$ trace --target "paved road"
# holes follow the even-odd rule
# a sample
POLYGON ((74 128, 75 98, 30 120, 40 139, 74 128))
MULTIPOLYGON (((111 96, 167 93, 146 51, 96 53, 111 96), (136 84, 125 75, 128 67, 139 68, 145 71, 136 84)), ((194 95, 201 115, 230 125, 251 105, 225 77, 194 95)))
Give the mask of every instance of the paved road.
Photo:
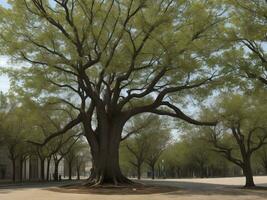
MULTIPOLYGON (((234 178, 213 178, 193 179, 167 179, 161 180, 163 179, 153 180, 155 181, 146 179, 141 181, 143 183, 158 185, 171 186, 188 190, 206 191, 209 190, 220 190, 229 188, 239 188, 245 185, 245 178, 243 177, 236 177, 234 178)), ((258 186, 262 186, 267 187, 267 176, 256 176, 258 177, 254 177, 255 184, 258 186)))

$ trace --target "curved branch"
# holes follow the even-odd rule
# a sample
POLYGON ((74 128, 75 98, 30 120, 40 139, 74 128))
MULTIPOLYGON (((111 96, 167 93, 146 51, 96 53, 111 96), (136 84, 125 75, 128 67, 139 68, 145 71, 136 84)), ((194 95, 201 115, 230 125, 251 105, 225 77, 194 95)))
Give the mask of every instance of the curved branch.
POLYGON ((155 109, 149 112, 154 113, 160 115, 165 115, 173 117, 179 118, 189 123, 202 126, 216 126, 218 122, 217 121, 211 122, 202 122, 194 119, 188 116, 177 107, 174 105, 168 102, 162 102, 162 105, 166 106, 174 111, 174 112, 167 111, 163 110, 155 109))
POLYGON ((77 125, 82 121, 82 118, 80 114, 79 114, 76 119, 75 119, 71 121, 66 125, 65 124, 64 128, 54 133, 49 136, 41 143, 36 142, 32 141, 27 141, 30 143, 35 145, 44 146, 46 144, 52 139, 59 136, 67 133, 67 131, 71 129, 77 125))

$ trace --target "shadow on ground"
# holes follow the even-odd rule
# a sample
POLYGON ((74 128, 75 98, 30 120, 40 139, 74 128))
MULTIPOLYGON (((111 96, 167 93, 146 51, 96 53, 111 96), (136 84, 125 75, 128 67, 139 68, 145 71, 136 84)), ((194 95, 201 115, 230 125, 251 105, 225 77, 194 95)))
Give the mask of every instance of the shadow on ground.
POLYGON ((176 192, 176 191, 180 189, 176 187, 164 186, 143 185, 139 185, 127 186, 115 186, 117 187, 111 186, 91 187, 84 186, 80 185, 75 185, 60 187, 48 188, 45 190, 56 192, 67 193, 88 194, 110 195, 144 195, 164 193, 176 192))
POLYGON ((251 189, 244 189, 239 186, 229 186, 218 184, 203 183, 189 182, 184 182, 162 181, 157 181, 150 183, 153 181, 141 181, 142 185, 138 185, 127 187, 112 187, 114 186, 94 187, 95 188, 79 185, 72 185, 61 187, 50 188, 44 189, 50 191, 64 193, 88 194, 109 195, 145 195, 158 194, 172 196, 193 196, 197 195, 210 196, 216 195, 227 196, 237 196, 235 195, 243 196, 250 195, 267 198, 267 187, 258 187, 251 189))

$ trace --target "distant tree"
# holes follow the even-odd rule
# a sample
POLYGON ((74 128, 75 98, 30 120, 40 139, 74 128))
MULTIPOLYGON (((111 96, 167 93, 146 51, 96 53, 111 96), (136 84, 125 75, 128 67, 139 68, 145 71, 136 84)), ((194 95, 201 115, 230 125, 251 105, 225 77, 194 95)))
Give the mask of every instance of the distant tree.
MULTIPOLYGON (((168 146, 168 147, 163 153, 161 157, 162 160, 164 160, 164 166, 168 177, 176 178, 180 177, 185 176, 182 170, 186 162, 184 158, 185 154, 185 147, 184 143, 180 142, 176 142, 174 143, 168 146)), ((162 167, 159 165, 162 163, 158 163, 158 168, 162 167)))
POLYGON ((23 109, 19 107, 15 108, 13 108, 9 110, 2 122, 1 127, 3 132, 2 133, 2 138, 4 142, 4 145, 7 147, 8 151, 8 156, 12 163, 12 180, 16 182, 16 175, 17 177, 16 170, 17 166, 16 164, 18 160, 19 162, 20 166, 20 180, 22 181, 22 165, 25 160, 29 154, 30 150, 30 146, 25 143, 27 131, 27 122, 24 116, 24 114, 25 114, 23 109))
POLYGON ((150 132, 150 141, 149 149, 147 153, 146 159, 145 161, 150 168, 151 172, 151 178, 154 179, 155 177, 155 168, 156 164, 160 158, 160 157, 162 154, 166 149, 171 137, 170 134, 170 130, 163 130, 165 129, 161 127, 157 129, 155 126, 155 130, 152 132, 150 132))
POLYGON ((142 165, 146 162, 151 169, 152 177, 153 179, 155 175, 155 165, 163 151, 165 150, 167 143, 170 138, 170 132, 164 124, 159 117, 150 115, 136 118, 135 119, 131 127, 128 127, 128 131, 127 136, 131 133, 131 137, 125 141, 125 148, 129 151, 129 156, 128 161, 136 168, 137 172, 137 178, 140 179, 141 175, 142 165))
POLYGON ((267 174, 267 150, 266 146, 262 148, 257 154, 258 160, 260 164, 264 170, 265 174, 267 174))
POLYGON ((80 153, 83 153, 86 143, 85 143, 81 140, 80 140, 76 142, 65 157, 65 159, 68 165, 68 170, 69 180, 73 179, 72 178, 72 173, 74 169, 75 166, 77 168, 76 172, 80 172, 81 165, 83 164, 83 159, 81 157, 80 153))
POLYGON ((77 176, 77 180, 80 180, 81 170, 84 169, 85 171, 86 164, 89 162, 91 162, 91 157, 89 152, 88 151, 87 144, 83 143, 83 148, 80 149, 80 151, 76 156, 74 161, 75 163, 76 172, 77 176))
POLYGON ((32 100, 31 98, 22 96, 20 99, 23 108, 28 110, 29 114, 26 118, 28 126, 28 132, 27 136, 24 141, 33 146, 35 151, 32 154, 38 157, 40 161, 40 179, 44 181, 45 180, 49 180, 50 170, 50 166, 52 155, 59 153, 60 149, 68 142, 68 138, 80 134, 79 127, 68 132, 66 136, 59 136, 52 141, 50 141, 44 145, 39 145, 38 142, 42 142, 45 138, 49 137, 53 133, 61 129, 61 124, 71 119, 72 115, 71 111, 65 105, 65 107, 56 103, 52 104, 41 104, 32 100), (47 175, 45 178, 45 162, 47 163, 46 170, 47 175), (36 142, 28 142, 33 140, 36 142))
POLYGON ((192 166, 192 168, 195 168, 194 172, 194 176, 198 176, 202 178, 203 178, 208 176, 207 172, 210 162, 210 156, 211 150, 208 146, 208 144, 202 134, 198 132, 191 129, 188 129, 188 133, 185 133, 181 138, 181 142, 184 143, 186 149, 185 149, 184 153, 187 159, 184 161, 188 164, 192 166))
POLYGON ((77 141, 79 140, 79 136, 78 136, 74 134, 70 134, 70 136, 66 135, 65 135, 59 139, 62 145, 60 145, 61 147, 58 152, 54 153, 52 156, 54 163, 54 170, 53 177, 55 181, 59 181, 59 165, 60 163, 72 149, 77 141))
POLYGON ((253 179, 253 175, 251 163, 251 158, 254 153, 267 144, 267 127, 266 120, 267 116, 266 114, 267 104, 265 93, 255 95, 234 95, 224 94, 225 97, 220 99, 218 104, 214 107, 214 113, 217 117, 220 123, 215 130, 210 129, 210 140, 213 144, 216 151, 220 153, 227 159, 242 168, 244 174, 246 178, 246 182, 245 187, 251 187, 255 186, 253 179))

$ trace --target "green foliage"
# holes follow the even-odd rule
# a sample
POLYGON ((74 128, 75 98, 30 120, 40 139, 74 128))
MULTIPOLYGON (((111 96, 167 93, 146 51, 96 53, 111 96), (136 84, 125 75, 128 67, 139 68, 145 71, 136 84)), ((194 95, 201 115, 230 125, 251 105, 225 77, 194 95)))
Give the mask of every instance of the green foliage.
POLYGON ((162 153, 166 148, 170 140, 170 131, 166 127, 163 120, 156 116, 149 115, 144 117, 139 116, 133 119, 132 125, 128 128, 128 132, 133 133, 130 137, 122 143, 121 152, 120 151, 121 157, 121 161, 122 167, 124 171, 128 172, 128 174, 136 174, 133 172, 135 168, 140 167, 144 168, 147 167, 142 164, 147 163, 149 167, 156 164, 160 157, 162 153))

